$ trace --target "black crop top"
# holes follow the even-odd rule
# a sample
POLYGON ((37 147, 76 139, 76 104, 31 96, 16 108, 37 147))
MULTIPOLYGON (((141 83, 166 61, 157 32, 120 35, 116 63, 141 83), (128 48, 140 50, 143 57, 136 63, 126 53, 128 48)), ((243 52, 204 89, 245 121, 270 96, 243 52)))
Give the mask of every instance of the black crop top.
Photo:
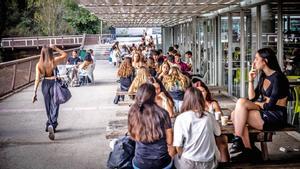
MULTIPOLYGON (((251 100, 257 100, 260 95, 262 95, 270 98, 269 103, 265 103, 263 106, 263 109, 266 110, 278 110, 278 109, 282 110, 286 110, 286 107, 284 107, 276 105, 277 101, 280 99, 287 97, 289 94, 289 83, 287 79, 284 74, 276 72, 275 72, 271 75, 266 77, 265 79, 267 79, 270 81, 270 85, 269 86, 265 91, 263 87, 262 88, 260 91, 259 87, 256 87, 255 92, 255 98, 251 100)), ((258 83, 259 84, 263 83, 261 78, 258 83)))

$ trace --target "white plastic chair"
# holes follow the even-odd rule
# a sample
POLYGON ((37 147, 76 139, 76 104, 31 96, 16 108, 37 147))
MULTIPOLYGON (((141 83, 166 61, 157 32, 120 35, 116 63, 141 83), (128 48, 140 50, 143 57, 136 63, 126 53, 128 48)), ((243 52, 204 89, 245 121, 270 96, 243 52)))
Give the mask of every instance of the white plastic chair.
POLYGON ((89 64, 91 65, 88 65, 86 69, 81 69, 79 75, 81 76, 79 77, 84 77, 84 84, 83 82, 84 86, 86 84, 88 84, 88 79, 89 79, 92 81, 90 82, 94 84, 94 78, 93 74, 94 68, 95 65, 93 64, 89 64))

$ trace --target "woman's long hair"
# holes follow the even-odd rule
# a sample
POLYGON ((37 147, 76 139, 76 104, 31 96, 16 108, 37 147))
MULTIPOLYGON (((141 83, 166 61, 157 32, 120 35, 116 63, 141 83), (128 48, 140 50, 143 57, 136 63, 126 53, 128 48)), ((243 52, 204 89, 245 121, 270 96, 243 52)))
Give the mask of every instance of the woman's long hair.
POLYGON ((201 118, 205 109, 205 102, 202 94, 198 89, 194 87, 191 87, 187 89, 184 95, 184 97, 181 109, 181 113, 192 110, 193 111, 197 114, 199 118, 201 118))
POLYGON ((207 93, 206 98, 204 98, 205 100, 206 101, 210 103, 217 100, 212 99, 212 96, 210 91, 207 86, 202 80, 198 79, 197 78, 197 82, 199 82, 201 87, 203 87, 207 93))
POLYGON ((144 83, 146 83, 148 79, 150 76, 150 74, 147 68, 143 66, 138 69, 137 70, 136 75, 128 91, 130 93, 135 93, 140 86, 144 83))
POLYGON ((132 66, 131 58, 127 57, 126 56, 124 60, 121 64, 118 70, 117 75, 120 77, 127 77, 131 75, 132 75, 134 68, 132 66))
POLYGON ((176 66, 172 66, 169 72, 169 77, 168 77, 165 79, 163 79, 163 82, 168 92, 169 91, 170 91, 173 86, 174 86, 176 82, 180 82, 179 87, 180 85, 181 90, 185 91, 189 85, 189 81, 188 77, 187 77, 183 74, 181 73, 180 69, 176 66))
MULTIPOLYGON (((49 67, 51 67, 51 72, 54 69, 54 61, 53 50, 49 47, 45 45, 44 45, 41 50, 41 53, 38 64, 39 70, 40 70, 42 74, 46 74, 46 68, 49 67)), ((49 72, 47 72, 47 73, 51 73, 49 72)))
MULTIPOLYGON (((266 65, 271 69, 283 75, 283 74, 280 67, 275 53, 272 49, 268 48, 261 48, 263 49, 259 49, 257 52, 260 56, 261 57, 265 60, 266 65)), ((266 77, 265 73, 262 70, 261 72, 258 85, 257 88, 258 86, 259 91, 262 91, 263 85, 264 80, 266 77)))
POLYGON ((163 92, 168 99, 168 101, 169 99, 172 105, 173 106, 174 106, 174 102, 173 99, 169 93, 169 91, 168 93, 164 86, 162 82, 158 79, 153 77, 152 76, 149 80, 151 84, 158 83, 160 87, 161 92, 163 92))
POLYGON ((165 65, 167 65, 169 67, 169 71, 171 67, 170 64, 166 61, 164 61, 160 66, 158 71, 158 75, 159 74, 163 73, 162 67, 165 65))
POLYGON ((158 106, 155 102, 155 89, 153 85, 148 83, 145 83, 140 86, 136 94, 135 103, 131 107, 129 111, 128 118, 128 130, 131 136, 137 141, 149 143, 153 142, 165 137, 165 129, 168 127, 165 125, 170 124, 170 119, 167 112, 158 106))

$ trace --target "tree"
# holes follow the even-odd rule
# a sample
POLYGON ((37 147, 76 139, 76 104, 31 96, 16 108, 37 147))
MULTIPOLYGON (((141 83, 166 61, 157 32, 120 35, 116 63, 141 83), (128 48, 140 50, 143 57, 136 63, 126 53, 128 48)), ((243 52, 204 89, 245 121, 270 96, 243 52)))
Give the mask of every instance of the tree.
POLYGON ((78 6, 74 1, 75 0, 65 0, 66 8, 66 15, 65 13, 64 18, 75 30, 76 28, 77 33, 82 33, 95 34, 100 32, 100 21, 96 16, 92 14, 87 10, 83 8, 78 6))
MULTIPOLYGON (((79 7, 75 0, 7 0, 0 0, 0 37, 17 36, 30 36, 47 35, 45 36, 68 34, 80 34, 84 33, 93 34, 100 32, 100 20, 96 16, 92 14, 87 10, 81 7, 79 7)), ((103 28, 104 26, 103 33, 108 32, 108 27, 104 23, 103 28)))
POLYGON ((41 32, 45 35, 58 35, 68 33, 72 33, 74 32, 66 22, 63 18, 65 11, 64 9, 66 8, 64 4, 63 0, 31 0, 31 1, 39 10, 35 13, 34 18, 36 22, 39 26, 41 32))

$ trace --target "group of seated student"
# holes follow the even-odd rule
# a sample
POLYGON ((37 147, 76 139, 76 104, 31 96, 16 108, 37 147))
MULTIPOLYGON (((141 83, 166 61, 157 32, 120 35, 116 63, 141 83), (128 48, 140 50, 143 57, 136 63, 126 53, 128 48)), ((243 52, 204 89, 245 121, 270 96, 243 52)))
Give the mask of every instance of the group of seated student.
MULTIPOLYGON (((174 167, 181 169, 204 168, 216 168, 221 161, 221 163, 230 161, 226 136, 221 135, 220 125, 216 120, 214 116, 214 112, 222 112, 218 101, 213 99, 211 94, 206 84, 202 82, 200 77, 192 76, 191 80, 186 76, 182 74, 179 68, 165 61, 161 66, 161 73, 158 73, 156 77, 152 77, 147 68, 143 66, 137 70, 137 75, 130 87, 136 92, 134 104, 130 108, 128 116, 128 130, 132 139, 136 141, 136 147, 134 157, 132 163, 134 168, 148 169, 151 168, 162 168, 166 169, 174 167), (171 120, 176 116, 174 127, 171 120)), ((268 48, 264 48, 257 51, 253 62, 252 69, 249 73, 249 90, 248 88, 249 99, 242 98, 237 101, 236 106, 231 116, 234 126, 234 137, 232 146, 230 148, 230 154, 241 152, 239 157, 252 161, 258 159, 256 154, 252 149, 254 145, 250 142, 248 128, 250 126, 256 129, 270 131, 285 127, 287 115, 286 109, 288 92, 289 86, 287 78, 282 73, 274 52, 268 48), (253 81, 258 74, 260 75, 257 87, 254 89, 253 81)))
MULTIPOLYGON (((190 82, 188 76, 191 69, 188 65, 181 61, 181 55, 176 52, 178 51, 170 51, 169 53, 176 55, 176 60, 168 60, 166 56, 163 55, 161 50, 152 50, 149 57, 145 56, 142 51, 143 47, 137 48, 134 46, 132 46, 129 51, 130 54, 124 56, 120 65, 118 72, 127 72, 131 72, 132 67, 124 66, 123 62, 128 62, 127 58, 131 58, 131 62, 133 69, 133 73, 134 79, 130 81, 126 80, 126 86, 130 82, 132 83, 129 88, 120 87, 121 91, 128 91, 128 93, 135 93, 140 85, 145 82, 148 77, 155 77, 163 83, 167 90, 171 95, 175 102, 174 106, 176 107, 176 111, 179 111, 180 105, 182 102, 183 97, 183 93, 190 82), (129 69, 128 71, 125 69, 129 69)), ((121 80, 125 76, 118 73, 118 77, 120 78, 120 82, 120 86, 124 86, 123 84, 123 80, 121 80)))
MULTIPOLYGON (((175 167, 179 169, 200 168, 216 168, 218 164, 218 151, 215 139, 215 136, 219 136, 221 132, 219 124, 211 114, 205 111, 205 101, 199 89, 192 87, 188 88, 185 93, 180 115, 177 116, 173 128, 172 125, 170 114, 157 99, 158 90, 156 88, 156 81, 151 83, 145 83, 140 86, 136 94, 135 102, 130 108, 128 116, 128 130, 132 139, 136 141, 136 145, 135 154, 132 162, 134 168, 148 169, 157 168, 162 168, 167 169, 172 168, 174 163, 175 167)), ((166 97, 165 95, 161 97, 166 97)))
POLYGON ((71 82, 70 85, 73 86, 79 86, 81 82, 81 79, 79 79, 79 75, 83 72, 87 70, 87 68, 93 64, 95 64, 94 62, 93 55, 93 51, 91 48, 87 53, 84 59, 85 60, 81 60, 78 56, 77 51, 75 50, 72 51, 72 55, 68 57, 66 65, 72 65, 74 66, 70 69, 69 76, 71 78, 71 82))

